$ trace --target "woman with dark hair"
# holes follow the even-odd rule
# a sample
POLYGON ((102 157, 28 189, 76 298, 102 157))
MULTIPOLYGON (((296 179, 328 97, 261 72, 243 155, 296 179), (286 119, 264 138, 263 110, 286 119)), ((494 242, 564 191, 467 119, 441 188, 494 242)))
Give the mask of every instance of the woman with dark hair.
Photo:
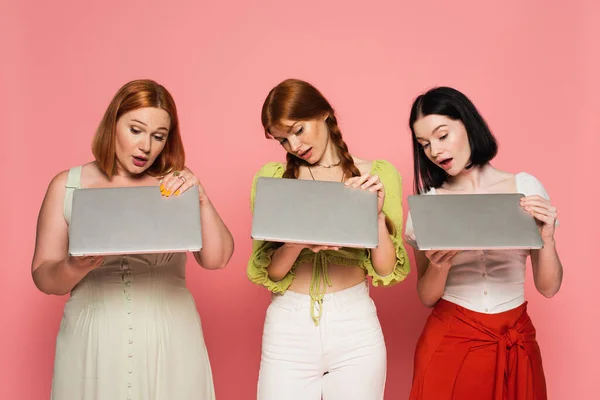
POLYGON ((378 196, 379 246, 372 250, 331 247, 255 240, 247 271, 248 277, 254 283, 264 286, 274 294, 265 319, 258 389, 258 400, 293 400, 346 399, 379 400, 383 398, 386 372, 386 347, 374 304, 369 294, 366 277, 371 276, 374 286, 389 286, 403 280, 409 272, 409 263, 401 238, 402 226, 401 179, 396 169, 388 162, 363 160, 351 155, 342 137, 333 108, 317 89, 304 81, 290 79, 280 83, 269 92, 262 109, 262 123, 267 137, 278 141, 287 153, 287 163, 267 163, 255 176, 251 196, 253 208, 257 178, 262 177, 334 181, 376 192, 378 196))
MULTIPOLYGON (((409 124, 412 132, 415 182, 415 192, 421 195, 467 194, 474 193, 522 193, 521 206, 536 219, 544 244, 541 250, 448 251, 444 250, 415 251, 418 270, 417 290, 423 304, 434 308, 424 328, 416 348, 411 400, 435 400, 452 399, 537 400, 546 399, 546 388, 540 350, 536 341, 536 331, 527 313, 524 292, 526 260, 530 254, 535 285, 542 296, 551 297, 557 293, 562 281, 563 270, 555 245, 554 235, 558 215, 541 183, 532 175, 522 172, 514 174, 495 169, 489 164, 497 152, 497 144, 485 121, 470 100, 463 94, 453 88, 437 87, 418 97, 412 105, 409 124)), ((416 242, 409 213, 406 226, 406 242, 415 247, 416 242)))
POLYGON ((47 294, 60 295, 70 294, 57 337, 51 399, 63 400, 144 399, 166 400, 179 399, 214 399, 212 374, 200 320, 193 297, 186 287, 185 271, 187 255, 183 253, 70 257, 67 250, 73 191, 80 188, 152 186, 164 196, 176 196, 188 190, 199 190, 200 218, 202 223, 203 249, 192 254, 197 263, 206 269, 219 269, 225 267, 233 252, 233 239, 195 174, 185 166, 185 157, 174 99, 166 89, 152 80, 136 80, 126 84, 114 95, 98 127, 92 145, 95 160, 59 173, 50 183, 39 214, 35 248, 32 264, 33 279, 39 290, 47 294))

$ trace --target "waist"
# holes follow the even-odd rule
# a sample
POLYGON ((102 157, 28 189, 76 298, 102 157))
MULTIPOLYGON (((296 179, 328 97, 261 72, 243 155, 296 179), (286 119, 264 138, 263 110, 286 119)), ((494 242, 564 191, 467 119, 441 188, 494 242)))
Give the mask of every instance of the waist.
MULTIPOLYGON (((323 307, 330 305, 342 306, 346 304, 355 302, 355 301, 370 297, 368 284, 364 276, 363 279, 350 287, 333 292, 324 294, 321 303, 323 307)), ((313 307, 311 295, 288 290, 283 294, 271 294, 272 302, 280 305, 285 304, 297 310, 309 310, 313 307)))
POLYGON ((507 264, 501 265, 491 265, 487 262, 480 265, 456 265, 451 268, 446 283, 443 299, 447 300, 473 311, 494 314, 510 310, 519 306, 525 302, 524 284, 525 280, 525 266, 507 264))
POLYGON ((474 311, 444 299, 440 299, 434 308, 432 314, 444 321, 448 322, 452 319, 456 318, 473 326, 478 326, 483 327, 497 334, 504 334, 509 328, 513 328, 517 325, 530 326, 533 328, 531 321, 527 313, 527 303, 525 302, 518 306, 509 310, 493 314, 482 313, 474 311))
MULTIPOLYGON (((327 264, 327 273, 331 286, 325 284, 325 293, 335 293, 347 289, 356 285, 365 280, 366 275, 366 271, 360 267, 356 266, 357 267, 335 264, 327 264)), ((311 284, 314 284, 314 264, 304 263, 294 267, 294 279, 288 290, 296 293, 309 294, 310 292, 311 284)))

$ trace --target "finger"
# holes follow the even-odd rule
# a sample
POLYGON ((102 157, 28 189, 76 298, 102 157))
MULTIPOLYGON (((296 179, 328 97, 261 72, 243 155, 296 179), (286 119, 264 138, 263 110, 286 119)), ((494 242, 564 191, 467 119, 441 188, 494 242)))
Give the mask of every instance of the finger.
POLYGON ((178 188, 177 189, 173 194, 175 196, 177 196, 185 192, 192 187, 195 186, 194 184, 189 181, 187 181, 178 188))
POLYGON ((164 194, 168 196, 174 195, 178 195, 182 193, 197 182, 197 178, 193 175, 183 174, 183 173, 175 177, 175 179, 171 182, 169 186, 165 188, 164 194))
POLYGON ((454 255, 455 257, 457 253, 458 255, 458 251, 452 251, 445 253, 440 259, 440 263, 443 263, 448 262, 453 259, 454 255))
POLYGON ((537 212, 533 212, 533 217, 539 221, 545 224, 549 225, 553 225, 555 221, 555 218, 550 216, 545 215, 537 212))
POLYGON ((366 189, 373 185, 377 184, 379 181, 379 177, 376 175, 372 175, 374 176, 370 176, 361 186, 362 189, 366 189))
POLYGON ((539 215, 549 216, 550 217, 555 217, 557 213, 553 211, 553 210, 538 206, 527 206, 529 207, 525 207, 525 210, 531 214, 536 213, 539 215))
POLYGON ((363 184, 369 179, 370 175, 368 174, 363 174, 351 185, 356 188, 362 185, 363 184))
POLYGON ((522 206, 523 205, 535 205, 551 207, 551 203, 547 200, 537 196, 536 197, 524 198, 522 198, 520 202, 522 206))
POLYGON ((372 192, 376 192, 380 191, 383 192, 384 186, 383 188, 383 183, 380 182, 375 185, 371 186, 366 190, 368 190, 372 192))

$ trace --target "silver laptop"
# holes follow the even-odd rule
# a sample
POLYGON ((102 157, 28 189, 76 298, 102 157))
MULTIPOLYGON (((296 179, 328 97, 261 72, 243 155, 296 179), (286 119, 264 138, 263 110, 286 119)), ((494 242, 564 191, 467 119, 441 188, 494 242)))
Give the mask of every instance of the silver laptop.
POLYGON ((534 218, 520 206, 519 202, 523 194, 475 194, 417 195, 407 196, 418 250, 452 250, 456 249, 469 250, 494 249, 538 249, 544 246, 534 218))
POLYGON ((198 190, 190 189, 178 196, 164 197, 160 195, 159 187, 94 188, 76 189, 73 193, 71 220, 69 228, 69 254, 73 256, 94 255, 137 254, 149 253, 199 251, 202 246, 198 190))
POLYGON ((346 187, 343 183, 321 181, 260 177, 257 181, 254 212, 252 222, 251 238, 259 240, 361 248, 376 248, 378 245, 377 194, 358 188, 346 187))

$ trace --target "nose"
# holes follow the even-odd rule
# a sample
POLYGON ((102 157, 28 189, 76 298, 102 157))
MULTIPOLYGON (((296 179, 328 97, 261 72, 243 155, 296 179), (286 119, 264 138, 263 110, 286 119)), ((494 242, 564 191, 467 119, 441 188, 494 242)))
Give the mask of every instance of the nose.
POLYGON ((151 139, 150 135, 139 135, 138 147, 141 151, 145 153, 149 153, 151 149, 151 139))
POLYGON ((436 158, 438 154, 440 154, 442 150, 441 147, 441 146, 438 141, 431 141, 430 144, 430 151, 431 157, 436 158))
POLYGON ((288 137, 288 141, 290 145, 290 147, 293 152, 297 152, 300 148, 302 143, 301 142, 295 135, 291 135, 288 137))

